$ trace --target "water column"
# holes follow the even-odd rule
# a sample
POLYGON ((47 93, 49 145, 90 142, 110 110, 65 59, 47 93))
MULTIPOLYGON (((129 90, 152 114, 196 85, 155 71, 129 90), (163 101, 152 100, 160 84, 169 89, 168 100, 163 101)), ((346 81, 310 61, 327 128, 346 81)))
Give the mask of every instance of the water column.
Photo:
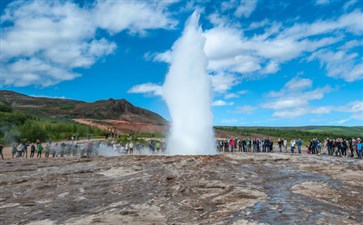
POLYGON ((175 155, 216 154, 216 149, 213 128, 213 117, 211 109, 212 104, 211 93, 211 81, 207 71, 207 59, 204 50, 205 38, 199 25, 199 17, 198 13, 194 12, 187 21, 182 35, 174 44, 172 48, 172 55, 170 67, 163 88, 163 96, 168 106, 172 121, 168 138, 168 153, 175 155))

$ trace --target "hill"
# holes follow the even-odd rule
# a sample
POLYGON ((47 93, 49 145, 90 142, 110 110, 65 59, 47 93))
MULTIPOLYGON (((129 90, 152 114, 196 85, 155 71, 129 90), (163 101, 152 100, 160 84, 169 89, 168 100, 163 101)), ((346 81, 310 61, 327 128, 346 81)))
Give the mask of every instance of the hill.
POLYGON ((125 121, 131 123, 142 123, 162 126, 166 124, 165 119, 153 112, 133 105, 125 99, 116 100, 114 99, 102 100, 90 103, 81 101, 66 99, 62 99, 39 97, 33 97, 10 91, 4 91, 0 91, 0 103, 10 104, 15 112, 23 112, 34 116, 46 118, 58 118, 77 119, 81 118, 85 119, 106 120, 114 120, 125 121))

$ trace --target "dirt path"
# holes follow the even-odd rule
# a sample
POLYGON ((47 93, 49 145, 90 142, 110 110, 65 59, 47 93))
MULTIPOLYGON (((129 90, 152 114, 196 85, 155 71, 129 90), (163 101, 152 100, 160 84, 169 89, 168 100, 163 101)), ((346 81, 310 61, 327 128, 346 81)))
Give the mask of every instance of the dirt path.
POLYGON ((330 157, 310 156, 293 156, 286 154, 261 154, 237 153, 212 156, 125 156, 108 158, 100 157, 92 159, 65 159, 13 160, 0 162, 0 185, 3 190, 0 197, 0 224, 140 224, 308 224, 362 224, 363 202, 362 190, 363 184, 363 161, 330 157))
POLYGON ((75 122, 91 126, 96 127, 103 130, 113 130, 115 129, 122 132, 131 133, 137 132, 148 133, 161 133, 166 131, 166 126, 151 124, 149 123, 131 122, 123 120, 110 120, 112 119, 104 120, 99 120, 99 122, 96 121, 91 119, 73 119, 75 122))

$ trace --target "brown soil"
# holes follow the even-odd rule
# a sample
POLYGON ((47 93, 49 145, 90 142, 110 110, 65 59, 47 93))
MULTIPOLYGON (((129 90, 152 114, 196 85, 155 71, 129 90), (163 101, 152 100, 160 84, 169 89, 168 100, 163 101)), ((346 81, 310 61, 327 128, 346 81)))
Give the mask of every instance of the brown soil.
POLYGON ((166 130, 166 126, 158 125, 153 124, 149 123, 131 122, 123 120, 113 120, 109 119, 105 120, 80 119, 73 119, 75 122, 91 126, 97 127, 97 128, 105 130, 110 129, 117 129, 118 131, 130 133, 131 132, 152 133, 158 133, 165 132, 166 130))

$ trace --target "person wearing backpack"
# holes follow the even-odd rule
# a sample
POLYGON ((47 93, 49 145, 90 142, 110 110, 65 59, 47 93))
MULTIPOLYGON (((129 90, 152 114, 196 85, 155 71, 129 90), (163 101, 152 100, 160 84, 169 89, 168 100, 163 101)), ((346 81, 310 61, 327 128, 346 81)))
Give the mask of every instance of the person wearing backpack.
POLYGON ((37 147, 37 158, 41 158, 42 153, 43 149, 43 148, 42 144, 39 143, 37 147))

